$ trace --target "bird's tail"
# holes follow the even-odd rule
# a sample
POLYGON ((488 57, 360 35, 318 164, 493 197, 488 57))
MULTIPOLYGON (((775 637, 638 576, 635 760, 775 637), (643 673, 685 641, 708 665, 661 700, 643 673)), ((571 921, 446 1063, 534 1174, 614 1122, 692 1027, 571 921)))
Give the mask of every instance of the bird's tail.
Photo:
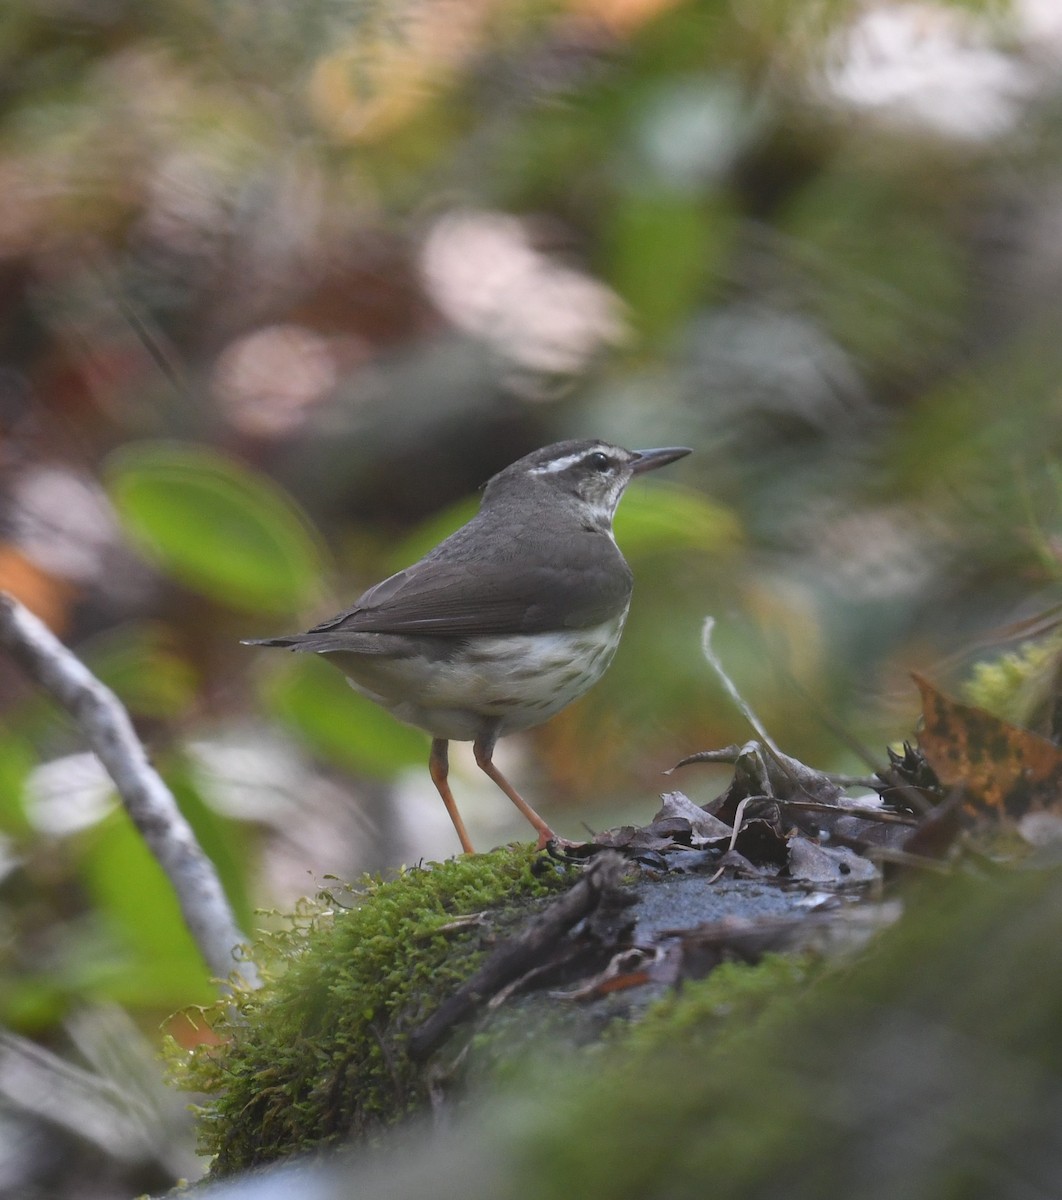
POLYGON ((308 633, 257 639, 241 639, 242 645, 288 648, 296 652, 311 652, 324 653, 333 652, 345 648, 334 633, 309 631, 308 633))

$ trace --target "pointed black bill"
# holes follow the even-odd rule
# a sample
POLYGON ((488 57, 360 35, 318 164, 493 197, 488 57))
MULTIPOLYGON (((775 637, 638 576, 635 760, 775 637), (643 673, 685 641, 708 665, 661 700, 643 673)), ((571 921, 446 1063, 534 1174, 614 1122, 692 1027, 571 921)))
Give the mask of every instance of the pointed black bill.
POLYGON ((631 465, 632 470, 635 475, 641 474, 669 464, 691 453, 691 449, 683 447, 668 447, 633 452, 637 455, 631 465))

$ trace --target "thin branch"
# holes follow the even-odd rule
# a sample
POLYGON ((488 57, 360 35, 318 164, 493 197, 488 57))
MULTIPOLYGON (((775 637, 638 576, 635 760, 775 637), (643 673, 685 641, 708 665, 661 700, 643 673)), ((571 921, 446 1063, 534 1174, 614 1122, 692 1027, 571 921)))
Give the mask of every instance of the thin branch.
POLYGON ((915 826, 919 825, 919 818, 912 815, 874 808, 856 804, 834 803, 805 800, 796 800, 776 798, 776 803, 786 807, 804 810, 847 815, 874 822, 915 826))
POLYGON ((254 962, 238 957, 238 950, 247 940, 237 926, 212 861, 205 855, 169 789, 149 762, 124 706, 44 624, 9 594, 0 593, 0 645, 56 703, 69 713, 110 775, 124 806, 174 888, 183 917, 211 973, 223 981, 233 977, 243 987, 258 987, 259 979, 254 962))
POLYGON ((706 617, 702 629, 702 652, 706 660, 716 673, 732 700, 745 717, 764 745, 779 759, 784 757, 772 738, 749 704, 743 698, 735 685, 726 672, 721 660, 716 653, 711 641, 715 621, 713 617, 706 617))

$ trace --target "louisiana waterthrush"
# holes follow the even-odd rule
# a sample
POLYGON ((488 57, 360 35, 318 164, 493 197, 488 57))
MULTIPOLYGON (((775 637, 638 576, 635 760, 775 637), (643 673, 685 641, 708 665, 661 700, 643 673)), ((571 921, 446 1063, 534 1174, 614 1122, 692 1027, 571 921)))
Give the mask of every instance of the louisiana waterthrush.
POLYGON ((570 440, 539 449, 502 470, 486 484, 479 513, 418 562, 370 588, 349 609, 303 634, 250 640, 244 644, 282 647, 321 654, 346 674, 354 689, 433 737, 428 767, 466 853, 474 852, 448 783, 448 741, 473 741, 476 762, 538 831, 540 848, 556 837, 545 821, 527 804, 491 760, 498 737, 541 724, 587 691, 601 677, 613 658, 629 609, 633 576, 612 534, 612 520, 621 497, 632 478, 691 453, 686 447, 630 451, 599 440, 570 440))

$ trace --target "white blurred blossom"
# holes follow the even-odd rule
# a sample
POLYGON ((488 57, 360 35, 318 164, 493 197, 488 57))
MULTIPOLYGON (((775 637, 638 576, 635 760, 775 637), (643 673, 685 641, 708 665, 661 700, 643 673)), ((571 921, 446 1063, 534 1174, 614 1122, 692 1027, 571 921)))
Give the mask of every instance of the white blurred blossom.
POLYGON ((1056 68, 1062 60, 1062 4, 1057 0, 1013 0, 1013 15, 1018 28, 1018 34, 1031 60, 1044 63, 1049 68, 1056 68))
POLYGON ((426 286, 435 304, 456 327, 489 343, 496 351, 523 368, 567 375, 582 370, 603 348, 620 343, 627 334, 621 300, 603 283, 542 253, 533 244, 525 224, 515 216, 485 211, 463 211, 448 214, 435 222, 424 243, 420 261, 426 286))
POLYGON ((32 825, 41 832, 61 837, 95 825, 113 809, 116 803, 113 784, 99 760, 93 753, 84 752, 65 756, 40 765, 31 772, 25 784, 27 815, 32 825))
POLYGON ((245 432, 261 436, 280 436, 298 427, 308 408, 326 397, 336 384, 338 375, 337 366, 329 341, 315 332, 297 325, 281 324, 256 330, 233 341, 221 354, 213 372, 212 387, 230 423, 245 432))
POLYGON ((1026 63, 994 44, 993 28, 987 20, 962 10, 921 3, 876 4, 863 11, 836 42, 825 78, 826 89, 835 99, 855 108, 876 112, 898 123, 923 128, 957 140, 978 141, 1000 136, 1014 128, 1037 81, 1026 63))
POLYGON ((94 480, 64 466, 45 464, 22 471, 13 486, 12 539, 28 559, 49 573, 79 583, 90 583, 101 577, 110 552, 120 544, 121 537, 116 517, 107 496, 94 480))

